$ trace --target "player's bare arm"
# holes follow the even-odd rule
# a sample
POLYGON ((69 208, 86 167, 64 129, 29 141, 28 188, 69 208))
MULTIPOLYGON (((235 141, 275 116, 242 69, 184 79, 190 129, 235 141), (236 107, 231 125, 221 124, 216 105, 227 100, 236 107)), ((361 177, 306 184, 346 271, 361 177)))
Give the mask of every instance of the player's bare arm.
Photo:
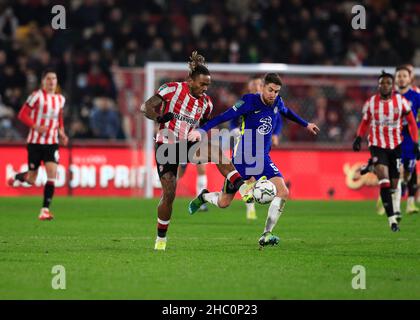
POLYGON ((160 108, 163 102, 163 99, 158 95, 154 95, 141 105, 140 110, 148 119, 155 121, 159 123, 164 123, 169 121, 173 119, 173 114, 171 113, 167 113, 161 116, 160 114, 155 111, 156 109, 160 108))

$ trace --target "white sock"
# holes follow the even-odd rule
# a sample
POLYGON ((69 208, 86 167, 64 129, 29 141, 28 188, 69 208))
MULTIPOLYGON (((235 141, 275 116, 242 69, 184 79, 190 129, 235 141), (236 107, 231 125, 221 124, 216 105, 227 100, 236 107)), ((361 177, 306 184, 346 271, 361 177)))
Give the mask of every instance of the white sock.
POLYGON ((196 182, 196 194, 198 195, 203 189, 207 189, 207 177, 204 173, 204 175, 198 175, 196 182))
POLYGON ((397 186, 397 188, 393 190, 392 197, 393 209, 394 213, 400 213, 401 211, 400 207, 401 197, 401 180, 399 180, 397 186))
POLYGON ((409 196, 407 199, 407 206, 411 206, 414 205, 415 201, 415 197, 413 196, 409 196))
POLYGON ((272 231, 276 224, 284 209, 285 204, 286 200, 282 199, 281 198, 276 196, 271 202, 268 210, 268 214, 265 227, 264 233, 267 232, 272 232, 272 231))
POLYGON ((393 223, 398 224, 398 222, 396 218, 397 218, 396 215, 392 215, 394 216, 388 217, 389 225, 391 226, 393 223))
POLYGON ((219 207, 218 203, 218 199, 220 194, 220 192, 210 192, 212 193, 207 193, 203 194, 203 198, 205 201, 210 203, 218 207, 219 207))
POLYGON ((246 204, 247 212, 254 211, 255 211, 255 203, 253 202, 249 203, 244 203, 246 204))

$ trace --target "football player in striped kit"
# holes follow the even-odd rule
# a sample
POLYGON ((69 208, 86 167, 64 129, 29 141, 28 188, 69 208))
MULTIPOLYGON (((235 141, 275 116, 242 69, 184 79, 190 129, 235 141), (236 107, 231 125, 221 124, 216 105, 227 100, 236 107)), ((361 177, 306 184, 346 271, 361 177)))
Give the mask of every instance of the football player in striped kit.
MULTIPOLYGON (((180 82, 171 82, 163 84, 152 97, 151 97, 141 106, 140 111, 149 119, 156 121, 159 125, 159 130, 156 136, 155 155, 158 173, 162 187, 162 196, 158 208, 157 237, 155 243, 155 250, 165 250, 167 241, 166 235, 172 213, 172 206, 176 193, 178 168, 180 164, 191 162, 197 163, 196 159, 190 159, 187 155, 194 152, 196 142, 187 142, 189 132, 196 127, 199 123, 208 119, 213 107, 212 101, 206 92, 211 82, 210 73, 206 66, 204 57, 195 51, 190 58, 189 66, 190 70, 186 81, 180 82)), ((220 149, 215 150, 209 145, 212 151, 208 153, 209 159, 200 159, 202 164, 212 160, 211 158, 216 152, 219 160, 216 164, 221 174, 228 179, 245 200, 252 191, 252 185, 245 183, 230 161, 225 157, 220 149)))
POLYGON ((19 120, 29 127, 29 133, 27 139, 28 163, 28 170, 17 174, 8 180, 8 184, 12 187, 15 181, 25 182, 31 185, 35 184, 38 174, 38 169, 43 161, 46 171, 47 177, 47 181, 44 187, 43 204, 38 218, 41 220, 50 220, 54 218, 49 208, 53 198, 59 158, 59 138, 65 147, 69 141, 64 129, 63 112, 65 101, 64 95, 57 93, 58 85, 57 75, 55 71, 49 69, 43 72, 42 77, 42 88, 32 93, 28 98, 22 107, 18 115, 19 120))
POLYGON ((404 97, 397 93, 393 93, 394 83, 394 76, 388 73, 382 72, 378 79, 378 93, 367 100, 363 108, 363 117, 357 132, 357 136, 353 144, 353 151, 360 151, 362 139, 368 130, 369 131, 368 140, 374 171, 379 180, 380 194, 388 219, 390 227, 393 232, 399 231, 399 218, 396 213, 398 209, 394 208, 393 191, 397 189, 400 175, 401 157, 402 129, 402 122, 404 118, 407 120, 408 128, 411 137, 414 142, 413 151, 417 156, 418 152, 418 134, 417 125, 412 111, 408 102, 404 97))

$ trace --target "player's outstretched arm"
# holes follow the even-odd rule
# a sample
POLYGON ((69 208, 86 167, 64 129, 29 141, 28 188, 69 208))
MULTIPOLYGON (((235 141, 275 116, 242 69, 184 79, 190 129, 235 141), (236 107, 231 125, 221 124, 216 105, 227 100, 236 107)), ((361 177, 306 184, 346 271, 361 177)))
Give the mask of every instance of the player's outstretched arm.
POLYGON ((234 106, 223 113, 208 121, 202 126, 197 130, 193 130, 189 133, 188 138, 189 141, 201 141, 202 137, 202 134, 222 123, 229 121, 242 115, 248 112, 250 109, 247 104, 238 108, 234 106))
POLYGON ((310 123, 302 118, 290 109, 283 104, 280 108, 280 113, 286 117, 288 119, 299 124, 304 127, 311 133, 316 136, 320 131, 319 127, 315 124, 314 123, 310 123))

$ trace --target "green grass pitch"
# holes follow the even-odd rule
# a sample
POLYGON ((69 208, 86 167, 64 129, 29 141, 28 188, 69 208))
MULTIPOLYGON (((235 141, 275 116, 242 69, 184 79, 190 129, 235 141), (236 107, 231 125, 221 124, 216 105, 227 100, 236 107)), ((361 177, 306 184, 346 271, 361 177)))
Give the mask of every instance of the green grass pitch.
POLYGON ((36 219, 41 198, 0 198, 0 299, 420 299, 420 215, 404 216, 399 233, 391 233, 385 217, 376 215, 373 202, 290 201, 274 232, 282 238, 279 246, 258 250, 257 240, 263 228, 268 206, 257 206, 258 221, 245 220, 244 205, 237 200, 229 209, 212 209, 208 212, 189 216, 186 209, 188 199, 176 199, 168 237, 168 246, 165 252, 153 251, 156 228, 156 200, 105 198, 55 198, 52 206, 56 220, 41 222, 36 219), (360 264, 366 269, 366 290, 352 289, 352 267, 360 264), (53 277, 52 268, 56 265, 64 266, 66 273, 66 290, 54 290, 51 285, 53 277))

